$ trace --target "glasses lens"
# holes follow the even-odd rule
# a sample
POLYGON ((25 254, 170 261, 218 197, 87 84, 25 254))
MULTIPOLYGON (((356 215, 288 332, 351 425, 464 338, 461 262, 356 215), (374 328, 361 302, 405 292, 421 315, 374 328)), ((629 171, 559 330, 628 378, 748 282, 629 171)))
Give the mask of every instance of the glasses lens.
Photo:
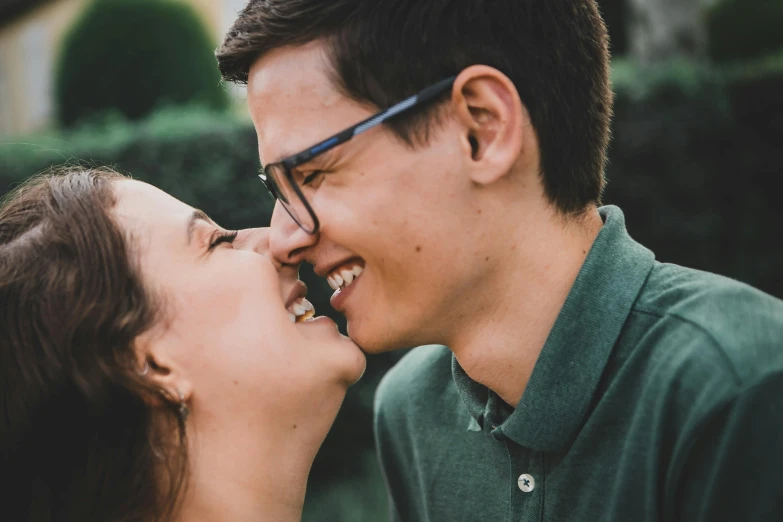
POLYGON ((315 229, 315 225, 313 217, 310 212, 307 205, 297 189, 293 188, 293 181, 286 175, 284 166, 280 164, 274 164, 267 167, 265 171, 267 175, 267 184, 274 184, 275 190, 272 191, 297 224, 308 233, 312 233, 315 229))

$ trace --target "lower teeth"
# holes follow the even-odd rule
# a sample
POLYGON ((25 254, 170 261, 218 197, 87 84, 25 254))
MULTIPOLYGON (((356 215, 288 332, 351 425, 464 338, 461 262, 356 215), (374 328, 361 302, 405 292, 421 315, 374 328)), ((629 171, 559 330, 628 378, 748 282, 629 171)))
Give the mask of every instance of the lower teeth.
POLYGON ((299 323, 307 321, 313 318, 315 314, 315 310, 308 310, 302 315, 296 317, 296 322, 299 323))

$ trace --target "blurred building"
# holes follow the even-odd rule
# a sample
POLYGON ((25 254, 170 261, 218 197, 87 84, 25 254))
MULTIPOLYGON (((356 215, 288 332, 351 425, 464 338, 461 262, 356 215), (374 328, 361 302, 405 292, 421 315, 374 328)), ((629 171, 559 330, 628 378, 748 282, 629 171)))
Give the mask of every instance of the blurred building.
MULTIPOLYGON (((91 0, 0 0, 0 137, 28 133, 45 128, 54 122, 55 111, 53 93, 54 70, 62 38, 81 11, 91 0)), ((247 0, 178 0, 193 6, 202 17, 217 46, 247 0)))

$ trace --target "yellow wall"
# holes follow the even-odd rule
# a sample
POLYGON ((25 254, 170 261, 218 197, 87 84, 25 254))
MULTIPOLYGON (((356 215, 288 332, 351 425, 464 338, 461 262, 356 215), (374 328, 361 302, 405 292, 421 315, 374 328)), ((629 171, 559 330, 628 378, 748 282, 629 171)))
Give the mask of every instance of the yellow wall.
MULTIPOLYGON (((27 133, 50 126, 55 117, 52 88, 55 65, 62 37, 80 12, 90 0, 58 0, 49 2, 0 27, 0 137, 27 133)), ((201 15, 217 47, 227 29, 233 21, 236 12, 247 0, 180 0, 192 5, 201 15)))
POLYGON ((0 88, 0 134, 22 133, 46 126, 53 117, 52 93, 51 81, 54 73, 53 69, 61 39, 72 21, 88 0, 60 0, 56 2, 44 3, 41 7, 0 28, 0 74, 2 78, 0 88))

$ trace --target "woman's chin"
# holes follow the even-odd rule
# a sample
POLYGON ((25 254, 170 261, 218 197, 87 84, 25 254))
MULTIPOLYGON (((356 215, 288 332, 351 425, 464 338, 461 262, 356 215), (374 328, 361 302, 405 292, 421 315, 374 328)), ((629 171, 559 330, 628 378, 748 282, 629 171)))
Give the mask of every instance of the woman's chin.
POLYGON ((325 372, 330 369, 347 388, 360 380, 366 370, 366 358, 364 352, 349 338, 339 333, 336 323, 327 316, 319 316, 312 319, 296 323, 296 327, 310 340, 313 349, 317 350, 321 358, 325 360, 324 368, 325 372))
POLYGON ((357 383, 363 376, 365 372, 366 368, 366 358, 363 352, 357 346, 356 349, 355 359, 353 365, 351 369, 352 370, 347 381, 349 386, 357 383))

